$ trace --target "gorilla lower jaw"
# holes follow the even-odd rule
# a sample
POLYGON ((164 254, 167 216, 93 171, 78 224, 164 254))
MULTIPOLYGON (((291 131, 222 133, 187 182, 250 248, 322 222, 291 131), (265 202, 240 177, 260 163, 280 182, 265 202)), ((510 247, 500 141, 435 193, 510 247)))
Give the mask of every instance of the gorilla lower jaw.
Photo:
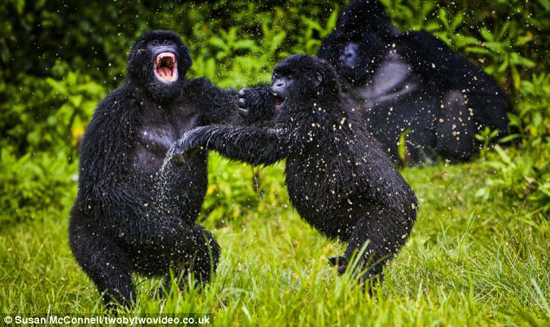
POLYGON ((177 61, 174 53, 168 52, 162 52, 156 56, 154 64, 154 68, 155 76, 158 80, 164 83, 171 83, 177 81, 178 78, 177 61))
POLYGON ((278 110, 279 110, 286 101, 286 98, 285 98, 277 93, 275 92, 272 93, 275 103, 275 109, 278 110))

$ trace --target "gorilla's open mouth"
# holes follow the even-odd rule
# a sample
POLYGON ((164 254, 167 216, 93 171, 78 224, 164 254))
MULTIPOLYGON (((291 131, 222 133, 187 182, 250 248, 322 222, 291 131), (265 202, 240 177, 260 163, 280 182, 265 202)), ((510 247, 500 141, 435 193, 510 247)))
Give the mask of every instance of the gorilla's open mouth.
POLYGON ((162 52, 156 56, 154 64, 154 70, 156 78, 160 81, 164 83, 170 83, 176 81, 178 78, 177 62, 176 58, 174 54, 170 52, 162 52))
POLYGON ((283 105, 286 100, 285 98, 278 94, 274 92, 273 94, 275 103, 275 108, 278 109, 283 105))

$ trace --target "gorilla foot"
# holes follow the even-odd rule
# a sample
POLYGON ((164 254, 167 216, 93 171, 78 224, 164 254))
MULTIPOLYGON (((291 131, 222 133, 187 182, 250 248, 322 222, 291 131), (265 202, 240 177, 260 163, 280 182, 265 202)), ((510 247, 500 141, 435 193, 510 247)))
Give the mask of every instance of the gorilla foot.
POLYGON ((329 258, 329 264, 333 266, 337 266, 337 270, 340 275, 344 274, 347 268, 349 262, 347 258, 343 256, 337 256, 329 258))

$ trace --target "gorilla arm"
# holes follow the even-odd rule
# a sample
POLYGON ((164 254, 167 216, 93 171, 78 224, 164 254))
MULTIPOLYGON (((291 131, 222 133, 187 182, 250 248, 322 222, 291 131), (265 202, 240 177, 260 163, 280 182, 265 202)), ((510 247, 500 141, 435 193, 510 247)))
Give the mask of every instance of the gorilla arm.
POLYGON ((280 136, 277 129, 265 129, 257 127, 207 126, 197 128, 187 133, 173 145, 168 154, 168 157, 177 157, 181 158, 187 151, 201 146, 208 150, 213 150, 230 159, 245 162, 254 165, 269 165, 288 157, 291 147, 291 141, 286 137, 280 136))
POLYGON ((200 78, 189 81, 188 94, 193 96, 203 116, 202 121, 204 125, 220 124, 235 125, 250 125, 269 121, 274 115, 274 103, 270 88, 265 84, 260 84, 255 87, 246 89, 239 92, 239 95, 234 89, 222 89, 215 86, 208 80, 204 78, 200 78), (239 97, 243 96, 243 92, 254 92, 254 101, 240 107, 238 107, 243 104, 237 102, 239 97))
POLYGON ((416 72, 425 77, 428 82, 437 83, 436 87, 464 93, 468 99, 469 107, 476 109, 477 119, 481 124, 500 129, 500 137, 506 136, 508 121, 506 113, 511 110, 511 104, 505 93, 492 77, 476 66, 463 56, 452 51, 444 42, 426 32, 407 32, 398 37, 397 42, 403 51, 403 56, 416 72))
POLYGON ((95 113, 96 117, 88 127, 86 138, 82 145, 79 184, 81 189, 80 208, 102 227, 113 232, 112 236, 132 245, 154 246, 161 244, 168 247, 171 242, 184 238, 188 229, 182 220, 154 206, 153 200, 131 185, 127 185, 127 170, 130 164, 130 157, 135 146, 137 129, 140 125, 137 114, 137 104, 123 91, 119 90, 112 93, 99 105, 95 113))
POLYGON ((206 78, 197 78, 189 81, 186 90, 187 95, 193 98, 193 102, 197 105, 198 109, 201 114, 201 124, 206 125, 217 124, 240 125, 244 125, 244 120, 241 115, 242 113, 237 104, 237 94, 235 90, 229 89, 222 89, 215 86, 206 78))

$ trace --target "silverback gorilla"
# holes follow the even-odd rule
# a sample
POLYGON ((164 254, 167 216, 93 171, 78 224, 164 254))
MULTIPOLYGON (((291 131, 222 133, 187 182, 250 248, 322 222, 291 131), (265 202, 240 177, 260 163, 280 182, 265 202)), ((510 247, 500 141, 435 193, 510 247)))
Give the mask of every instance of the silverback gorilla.
MULTIPOLYGON (((276 115, 270 125, 263 128, 255 126, 207 126, 197 128, 187 133, 169 150, 169 156, 182 161, 185 154, 194 153, 191 149, 199 148, 218 151, 222 156, 256 165, 269 165, 286 158, 286 182, 291 202, 303 219, 330 238, 337 238, 349 242, 344 256, 331 258, 331 264, 337 264, 340 274, 345 271, 351 257, 368 242, 360 266, 368 269, 362 278, 382 277, 383 264, 404 244, 416 219, 417 200, 412 190, 371 135, 349 101, 341 92, 334 69, 324 60, 304 55, 293 55, 276 66, 273 72, 272 91, 275 95, 263 105, 271 108, 276 115)), ((258 103, 265 94, 265 89, 258 88, 240 94, 244 103, 258 103)))
POLYGON ((379 0, 353 0, 339 17, 336 30, 324 40, 318 55, 333 64, 339 75, 345 91, 360 109, 370 130, 395 160, 399 159, 411 162, 430 160, 438 156, 453 160, 468 160, 482 145, 475 138, 475 134, 486 127, 499 131, 498 137, 506 136, 508 121, 506 113, 511 107, 509 100, 503 91, 492 78, 463 57, 453 52, 445 43, 425 32, 402 32, 392 25, 379 0), (399 144, 404 144, 405 152, 398 155, 399 144))
POLYGON ((79 188, 77 200, 71 212, 69 235, 72 252, 81 267, 96 285, 108 307, 115 305, 112 301, 129 306, 135 299, 135 291, 131 276, 134 272, 146 275, 167 275, 171 267, 175 273, 194 273, 199 280, 208 281, 217 265, 220 249, 214 237, 195 222, 205 196, 207 184, 207 152, 199 151, 188 157, 185 165, 169 166, 162 175, 160 170, 169 147, 186 132, 197 126, 219 123, 232 124, 240 122, 235 94, 214 87, 207 79, 186 79, 186 73, 191 65, 190 53, 177 34, 167 31, 152 31, 141 36, 134 44, 128 59, 127 77, 124 83, 105 98, 99 105, 87 129, 81 146, 79 188))

